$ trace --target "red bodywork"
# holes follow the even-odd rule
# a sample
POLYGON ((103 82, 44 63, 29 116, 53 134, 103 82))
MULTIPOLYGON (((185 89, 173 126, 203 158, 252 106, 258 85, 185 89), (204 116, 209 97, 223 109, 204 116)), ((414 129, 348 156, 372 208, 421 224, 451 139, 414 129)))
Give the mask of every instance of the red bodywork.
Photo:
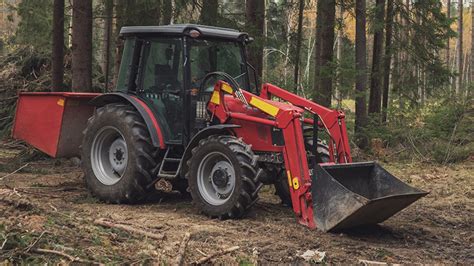
MULTIPOLYGON (((329 146, 331 162, 348 163, 352 162, 344 117, 344 112, 331 110, 270 84, 263 85, 262 93, 258 96, 243 90, 238 98, 227 83, 218 81, 208 106, 209 111, 223 124, 237 124, 242 126, 234 129, 237 136, 242 137, 245 142, 252 145, 253 150, 259 152, 276 152, 282 154, 288 179, 294 211, 300 223, 312 228, 318 227, 313 218, 313 211, 311 187, 311 179, 303 135, 303 124, 314 125, 314 120, 303 117, 305 112, 320 116, 318 127, 327 131, 330 137, 329 146), (283 136, 284 144, 280 146, 273 143, 272 135, 273 128, 281 129, 283 136)), ((100 94, 92 93, 21 93, 18 103, 13 132, 15 138, 24 140, 53 157, 66 157, 77 156, 82 139, 81 133, 86 126, 88 118, 92 116, 95 107, 87 103, 100 94)), ((159 139, 161 148, 165 148, 163 137, 155 117, 147 105, 136 97, 132 97, 150 116, 159 139)))
POLYGON ((223 123, 237 124, 242 126, 235 130, 237 136, 242 137, 245 142, 252 145, 252 149, 256 151, 273 152, 282 152, 294 210, 300 223, 311 228, 317 228, 313 216, 313 209, 311 189, 311 179, 304 142, 302 124, 314 125, 314 121, 303 117, 305 112, 318 115, 321 121, 318 126, 328 131, 330 137, 329 146, 331 162, 348 163, 352 162, 346 127, 344 120, 345 116, 343 112, 329 109, 270 84, 264 84, 260 96, 241 90, 247 104, 233 92, 229 92, 229 85, 221 81, 216 84, 215 89, 208 106, 211 113, 223 123), (271 133, 272 127, 282 129, 285 146, 273 146, 271 133), (273 101, 272 98, 276 98, 282 101, 273 101))
POLYGON ((88 105, 89 100, 101 94, 91 93, 46 92, 44 93, 33 93, 23 92, 18 99, 14 125, 12 134, 14 138, 23 140, 49 155, 53 157, 67 157, 78 156, 79 147, 82 141, 82 136, 81 132, 86 128, 87 121, 92 115, 94 111, 94 106, 88 105))
MULTIPOLYGON (((15 119, 12 134, 14 138, 23 140, 54 158, 79 156, 79 147, 82 142, 83 132, 87 125, 87 121, 93 114, 95 106, 89 104, 91 100, 103 94, 97 93, 48 92, 21 92, 18 98, 15 119)), ((165 150, 166 146, 161 129, 155 116, 149 107, 141 100, 132 95, 131 100, 143 109, 150 119, 151 125, 156 133, 160 148, 165 150)))

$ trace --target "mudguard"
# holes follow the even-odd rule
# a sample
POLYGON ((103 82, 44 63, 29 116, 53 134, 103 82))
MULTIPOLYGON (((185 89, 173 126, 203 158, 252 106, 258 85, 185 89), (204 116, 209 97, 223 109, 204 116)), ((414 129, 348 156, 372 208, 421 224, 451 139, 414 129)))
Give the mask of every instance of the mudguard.
POLYGON ((186 163, 192 154, 191 152, 194 147, 198 145, 199 141, 212 135, 233 135, 232 128, 240 128, 240 125, 230 124, 218 124, 220 125, 215 125, 207 127, 195 134, 188 144, 181 160, 180 175, 184 177, 187 170, 187 165, 186 163))
POLYGON ((156 119, 155 115, 147 104, 136 96, 118 92, 103 94, 91 100, 89 103, 97 107, 103 106, 107 104, 119 102, 127 102, 131 104, 140 114, 144 120, 149 131, 153 146, 163 149, 167 148, 166 147, 165 141, 163 133, 162 125, 160 125, 160 121, 156 119))

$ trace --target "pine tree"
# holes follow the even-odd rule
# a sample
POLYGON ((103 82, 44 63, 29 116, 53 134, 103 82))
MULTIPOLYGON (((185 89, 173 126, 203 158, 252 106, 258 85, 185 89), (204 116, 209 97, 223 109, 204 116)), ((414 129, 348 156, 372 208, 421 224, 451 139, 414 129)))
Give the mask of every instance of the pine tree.
POLYGON ((105 18, 104 21, 105 31, 104 29, 103 48, 103 64, 102 69, 105 76, 105 91, 109 91, 110 71, 111 46, 112 36, 112 31, 113 13, 114 5, 113 0, 105 0, 104 5, 105 12, 104 13, 105 18))
POLYGON ((218 16, 219 18, 218 9, 218 0, 207 0, 203 2, 201 10, 199 22, 204 25, 207 25, 214 26, 218 25, 218 16))
POLYGON ((315 101, 323 106, 330 107, 332 95, 333 78, 333 64, 335 28, 335 19, 336 7, 335 0, 319 0, 318 5, 317 16, 320 17, 321 24, 317 29, 317 36, 320 36, 320 49, 315 51, 316 55, 315 61, 318 66, 316 67, 315 80, 314 84, 319 84, 314 86, 315 101))
POLYGON ((246 0, 246 28, 250 35, 255 38, 255 42, 249 46, 248 52, 248 60, 251 65, 256 68, 257 74, 261 79, 263 71, 263 61, 264 35, 265 8, 265 0, 246 0))
POLYGON ((367 55, 366 24, 366 0, 356 0, 355 12, 356 14, 356 39, 355 41, 356 57, 355 67, 357 72, 356 78, 355 109, 355 134, 357 143, 359 147, 364 148, 368 146, 367 140, 363 133, 364 128, 367 124, 367 104, 366 100, 367 82, 367 55))
POLYGON ((162 16, 162 24, 165 25, 171 24, 173 20, 173 16, 174 12, 173 7, 173 2, 171 2, 175 0, 163 0, 162 7, 163 5, 162 16))
MULTIPOLYGON (((448 38, 446 43, 446 60, 448 68, 450 68, 450 38, 448 38)), ((450 19, 451 19, 451 0, 447 0, 447 18, 450 19)))
POLYGON ((370 88, 369 106, 368 113, 374 113, 379 114, 381 111, 381 99, 382 73, 382 66, 383 44, 383 27, 385 3, 385 0, 376 0, 375 13, 373 26, 374 34, 374 39, 372 63, 371 81, 370 88))
POLYGON ((471 5, 471 51, 470 58, 470 80, 472 85, 474 82, 474 5, 472 2, 471 5))
POLYGON ((52 60, 52 85, 51 87, 53 91, 59 91, 63 90, 64 63, 64 7, 65 5, 64 0, 54 0, 53 11, 53 21, 52 60))
POLYGON ((463 29, 463 0, 458 0, 458 30, 457 51, 457 69, 458 75, 456 79, 456 94, 459 95, 462 89, 463 83, 463 29))
POLYGON ((304 13, 305 1, 303 0, 299 0, 298 19, 297 39, 296 50, 294 74, 294 92, 298 92, 299 80, 300 72, 299 74, 300 66, 300 58, 303 34, 303 21, 304 13))
POLYGON ((385 122, 387 121, 387 114, 389 93, 390 79, 390 72, 392 56, 392 37, 394 17, 393 0, 387 0, 387 11, 385 23, 385 50, 384 65, 383 92, 382 109, 383 112, 382 121, 385 122))
POLYGON ((84 92, 92 90, 92 0, 73 0, 72 41, 72 90, 78 92, 84 92))

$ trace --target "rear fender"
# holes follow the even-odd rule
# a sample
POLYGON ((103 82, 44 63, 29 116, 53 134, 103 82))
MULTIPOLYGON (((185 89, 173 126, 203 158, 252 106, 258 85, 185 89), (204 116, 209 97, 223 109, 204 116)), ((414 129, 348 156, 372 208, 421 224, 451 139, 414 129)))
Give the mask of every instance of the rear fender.
POLYGON ((154 114, 144 101, 141 100, 136 96, 118 92, 114 93, 110 93, 104 94, 94 98, 89 103, 95 106, 100 107, 112 103, 122 102, 129 103, 139 112, 141 116, 144 120, 148 129, 153 145, 162 149, 166 149, 166 146, 160 121, 156 118, 154 114))
POLYGON ((198 132, 191 140, 188 144, 181 160, 180 175, 184 176, 187 171, 188 167, 186 163, 192 156, 192 149, 198 145, 199 141, 212 135, 235 135, 232 129, 239 128, 241 125, 229 124, 220 124, 216 125, 210 126, 198 132))

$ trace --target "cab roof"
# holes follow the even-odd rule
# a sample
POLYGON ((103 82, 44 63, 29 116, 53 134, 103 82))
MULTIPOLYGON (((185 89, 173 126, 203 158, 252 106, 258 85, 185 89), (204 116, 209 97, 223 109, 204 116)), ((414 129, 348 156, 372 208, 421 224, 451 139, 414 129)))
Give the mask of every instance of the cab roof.
POLYGON ((200 32, 200 37, 209 38, 215 38, 234 41, 249 41, 249 37, 247 33, 238 31, 233 29, 209 26, 200 25, 192 24, 172 24, 174 25, 154 26, 130 26, 122 27, 120 33, 120 37, 139 36, 161 36, 180 36, 187 35, 192 30, 196 30, 200 32))

